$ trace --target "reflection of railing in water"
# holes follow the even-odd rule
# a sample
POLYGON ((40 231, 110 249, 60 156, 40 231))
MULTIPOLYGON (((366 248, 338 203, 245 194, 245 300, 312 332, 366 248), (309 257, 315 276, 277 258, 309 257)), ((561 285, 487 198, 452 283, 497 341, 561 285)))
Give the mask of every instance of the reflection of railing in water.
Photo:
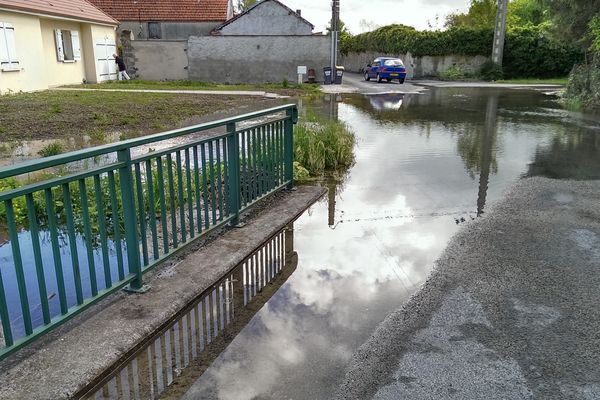
POLYGON ((6 220, 10 242, 9 257, 0 270, 0 316, 5 345, 0 347, 0 359, 24 346, 106 296, 128 285, 134 291, 144 290, 143 274, 217 227, 237 223, 239 213, 261 198, 292 183, 293 125, 297 118, 297 109, 293 104, 196 126, 52 157, 0 169, 0 179, 10 178, 107 154, 116 154, 117 163, 44 180, 26 186, 0 191, 0 220, 6 220), (183 138, 217 128, 224 128, 223 135, 195 137, 186 143, 132 158, 132 149, 178 137, 183 138), (51 255, 46 259, 42 256, 46 244, 40 242, 40 233, 47 226, 51 255), (47 299, 49 292, 56 290, 59 306, 55 313, 47 299), (37 326, 32 316, 32 308, 41 305, 42 323, 37 326), (108 256, 112 236, 117 244, 114 257, 108 256), (270 119, 249 127, 242 124, 266 117, 270 119), (66 243, 60 243, 60 228, 67 232, 66 243), (101 252, 100 261, 95 256, 98 247, 101 252), (84 244, 79 251, 77 242, 82 240, 84 244), (18 319, 19 329, 11 324, 18 319), (24 225, 29 232, 19 232, 24 225), (100 245, 93 242, 98 235, 100 245), (66 228, 60 226, 63 218, 66 228))
POLYGON ((289 227, 272 237, 267 243, 250 255, 230 273, 206 291, 157 334, 148 340, 145 345, 94 387, 77 396, 93 399, 154 399, 164 392, 188 366, 208 366, 233 339, 294 271, 297 265, 297 256, 293 248, 293 227, 289 227), (270 290, 264 290, 267 285, 270 290))

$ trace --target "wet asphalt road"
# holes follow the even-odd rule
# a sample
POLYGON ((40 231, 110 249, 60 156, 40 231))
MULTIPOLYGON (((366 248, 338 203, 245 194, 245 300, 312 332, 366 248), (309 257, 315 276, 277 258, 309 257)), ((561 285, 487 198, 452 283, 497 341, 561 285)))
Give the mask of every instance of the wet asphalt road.
POLYGON ((470 224, 456 235, 437 264, 437 268, 420 291, 400 310, 388 317, 354 356, 343 385, 337 390, 339 399, 591 399, 600 398, 600 268, 600 181, 582 182, 532 178, 520 181, 486 217, 470 224))
POLYGON ((354 93, 371 94, 394 93, 419 93, 425 90, 424 87, 415 85, 412 81, 408 80, 403 84, 399 84, 397 80, 390 82, 383 81, 382 83, 379 83, 375 80, 365 81, 363 75, 355 73, 345 72, 342 85, 323 85, 322 90, 326 93, 354 93))

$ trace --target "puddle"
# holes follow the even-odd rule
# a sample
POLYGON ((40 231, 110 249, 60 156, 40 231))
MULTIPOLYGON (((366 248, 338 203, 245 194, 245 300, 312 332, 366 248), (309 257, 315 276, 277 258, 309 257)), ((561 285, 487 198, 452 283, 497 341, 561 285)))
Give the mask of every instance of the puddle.
POLYGON ((230 273, 202 294, 179 315, 156 335, 148 339, 144 345, 115 371, 83 397, 90 399, 154 399, 160 397, 177 379, 179 384, 186 379, 199 375, 229 345, 233 339, 291 275, 297 267, 297 255, 294 251, 293 224, 269 239, 267 243, 250 255, 230 273))
POLYGON ((538 92, 488 89, 440 89, 417 95, 386 95, 380 99, 357 95, 331 96, 313 106, 322 113, 347 122, 357 134, 356 163, 342 184, 326 183, 330 190, 329 198, 311 208, 295 224, 295 248, 299 256, 298 268, 206 371, 192 385, 188 379, 163 398, 244 400, 259 399, 331 399, 343 377, 345 368, 352 355, 389 313, 399 308, 424 282, 449 240, 462 225, 484 215, 489 206, 501 198, 503 191, 523 176, 556 176, 583 179, 600 178, 600 135, 583 127, 584 116, 562 111, 554 99, 538 92))
MULTIPOLYGON (((152 395, 172 399, 331 399, 352 355, 389 313, 399 308, 423 283, 450 239, 462 225, 482 216, 504 191, 523 176, 544 176, 553 178, 600 179, 600 140, 596 117, 563 111, 553 97, 536 91, 460 88, 431 89, 420 95, 387 94, 382 96, 332 95, 302 107, 313 107, 317 112, 347 122, 357 135, 356 162, 340 183, 324 182, 330 188, 330 196, 306 211, 294 225, 293 244, 299 262, 285 278, 265 287, 272 290, 248 309, 252 309, 210 354, 209 358, 200 358, 199 336, 196 332, 196 355, 181 353, 179 361, 172 355, 181 350, 171 350, 169 357, 162 349, 182 342, 180 331, 198 323, 200 310, 166 330, 169 336, 151 344, 138 359, 137 372, 142 370, 141 363, 159 359, 162 367, 144 367, 146 376, 153 374, 152 395)), ((135 374, 132 366, 106 384, 96 398, 108 398, 124 385, 131 387, 135 374)), ((228 277, 219 286, 227 288, 233 282, 233 293, 247 293, 252 278, 228 277), (236 281, 244 282, 243 289, 236 288, 236 281)), ((232 306, 235 321, 239 304, 248 303, 240 297, 232 306)))

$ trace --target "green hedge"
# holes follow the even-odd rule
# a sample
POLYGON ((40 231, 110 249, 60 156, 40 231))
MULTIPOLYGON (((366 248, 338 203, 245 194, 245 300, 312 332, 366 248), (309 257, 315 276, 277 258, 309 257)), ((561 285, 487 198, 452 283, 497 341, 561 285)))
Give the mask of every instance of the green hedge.
MULTIPOLYGON (((418 31, 411 27, 400 25, 390 25, 376 30, 347 38, 341 44, 341 50, 344 55, 353 52, 359 53, 369 51, 379 52, 383 54, 405 54, 409 52, 414 56, 436 56, 455 55, 472 56, 481 55, 490 56, 493 43, 493 29, 489 28, 474 29, 470 28, 455 28, 444 31, 418 31)), ((581 59, 581 55, 575 47, 569 47, 552 40, 541 28, 533 27, 512 29, 507 35, 504 57, 505 76, 509 78, 525 77, 530 78, 538 77, 540 78, 555 77, 567 75, 574 65, 581 59)))
POLYGON ((479 55, 491 48, 493 41, 493 31, 486 29, 475 29, 459 28, 446 31, 418 31, 411 27, 400 25, 392 25, 351 37, 341 42, 341 53, 372 51, 395 54, 403 54, 409 52, 415 56, 431 55, 430 56, 455 54, 460 55, 479 55))
POLYGON ((575 65, 584 58, 577 47, 564 44, 551 39, 547 34, 534 27, 513 29, 508 32, 505 44, 503 68, 506 76, 510 78, 530 77, 541 78, 549 78, 560 77, 568 75, 575 65))

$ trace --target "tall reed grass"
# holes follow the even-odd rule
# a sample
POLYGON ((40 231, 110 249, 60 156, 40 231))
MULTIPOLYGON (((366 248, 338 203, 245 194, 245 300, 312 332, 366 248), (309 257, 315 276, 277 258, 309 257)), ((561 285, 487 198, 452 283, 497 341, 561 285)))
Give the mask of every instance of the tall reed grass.
POLYGON ((354 161, 354 153, 355 137, 348 126, 343 122, 332 120, 325 120, 317 118, 313 116, 308 116, 306 121, 299 123, 296 128, 294 139, 294 152, 295 160, 300 166, 308 171, 311 177, 317 177, 321 176, 326 172, 333 172, 346 169, 352 165, 354 161))

